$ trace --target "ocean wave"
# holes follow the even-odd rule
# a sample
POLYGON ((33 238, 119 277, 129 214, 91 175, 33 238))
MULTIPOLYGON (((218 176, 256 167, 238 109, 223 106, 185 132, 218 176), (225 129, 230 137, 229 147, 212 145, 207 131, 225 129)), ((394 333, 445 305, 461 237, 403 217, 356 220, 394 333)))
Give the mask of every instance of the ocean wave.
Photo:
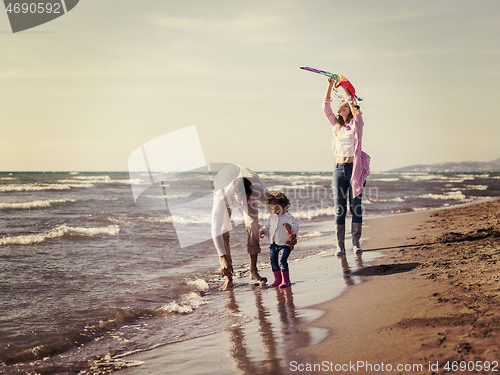
POLYGON ((489 186, 485 185, 466 185, 462 188, 468 190, 478 190, 482 191, 490 189, 489 188, 489 186))
POLYGON ((179 300, 171 302, 165 305, 160 307, 158 310, 162 312, 171 313, 184 314, 188 314, 203 305, 209 302, 199 294, 195 292, 191 292, 181 296, 179 300))
POLYGON ((109 176, 105 175, 106 176, 77 176, 70 179, 62 179, 57 181, 58 183, 81 184, 127 184, 125 185, 148 183, 150 180, 144 181, 138 178, 134 179, 113 179, 109 176))
POLYGON ((141 195, 141 197, 151 199, 161 199, 165 200, 165 198, 170 199, 175 199, 188 198, 193 194, 189 193, 180 193, 178 194, 169 194, 165 197, 164 195, 141 195))
POLYGON ((207 215, 195 216, 189 215, 184 217, 179 215, 175 216, 151 217, 137 216, 139 217, 130 217, 112 218, 108 219, 112 222, 123 223, 123 224, 137 222, 159 224, 174 224, 178 225, 199 224, 208 224, 212 222, 211 215, 207 215))
POLYGON ((68 199, 57 199, 53 200, 42 200, 26 202, 14 203, 0 203, 0 209, 9 210, 27 210, 35 208, 45 208, 49 207, 54 204, 65 203, 74 203, 76 200, 68 199))
POLYGON ((309 220, 316 217, 329 216, 333 216, 334 214, 334 208, 333 206, 327 207, 316 207, 312 206, 312 207, 298 211, 299 212, 293 212, 292 215, 297 219, 305 219, 309 220))
POLYGON ((299 233, 297 237, 297 240, 300 241, 308 240, 309 239, 323 236, 325 234, 320 231, 313 231, 315 232, 310 232, 302 234, 299 233))
POLYGON ((287 192, 295 190, 324 189, 325 189, 330 192, 331 192, 331 190, 330 185, 326 186, 318 184, 305 183, 301 183, 297 182, 298 183, 287 185, 278 185, 270 186, 268 187, 269 191, 281 191, 288 195, 289 194, 291 194, 287 192))
MULTIPOLYGON (((405 199, 401 197, 394 197, 396 198, 385 199, 381 199, 375 200, 376 203, 385 202, 400 202, 400 203, 405 201, 405 199)), ((363 203, 366 203, 365 199, 364 201, 363 199, 363 203)))
MULTIPOLYGON (((334 206, 324 207, 319 207, 312 205, 310 206, 301 206, 299 210, 295 211, 296 210, 290 210, 290 212, 296 219, 309 220, 316 217, 329 216, 334 215, 334 206)), ((269 212, 259 212, 258 219, 261 220, 266 221, 269 216, 269 212)))
POLYGON ((429 181, 445 181, 449 183, 462 183, 465 181, 475 180, 476 176, 472 175, 454 175, 450 176, 437 174, 438 175, 426 174, 418 174, 414 175, 402 174, 403 179, 409 180, 414 182, 429 181))
POLYGON ((85 183, 64 183, 40 184, 36 183, 34 184, 9 184, 0 186, 0 192, 10 192, 33 191, 61 190, 69 190, 73 188, 90 188, 94 186, 93 184, 85 183))
MULTIPOLYGON (((422 207, 416 207, 418 208, 412 207, 403 207, 403 208, 392 210, 391 212, 395 214, 406 213, 413 212, 426 211, 431 209, 432 208, 422 207)), ((446 206, 447 204, 443 205, 446 206)))
POLYGON ((87 176, 76 176, 72 178, 75 180, 101 180, 108 181, 112 179, 107 175, 89 175, 87 176))
POLYGON ((452 200, 467 201, 468 199, 462 192, 458 190, 459 191, 454 191, 448 192, 441 194, 424 194, 412 197, 406 197, 409 198, 432 199, 441 200, 452 200))
POLYGON ((72 179, 61 179, 51 183, 45 183, 41 182, 37 183, 27 183, 21 184, 17 183, 8 183, 0 186, 0 192, 44 191, 57 190, 55 191, 75 189, 91 188, 98 184, 106 184, 110 185, 115 184, 122 184, 129 185, 142 183, 141 181, 132 179, 112 179, 108 176, 77 176, 72 179))
POLYGON ((299 173, 300 174, 293 174, 285 175, 281 173, 269 172, 262 172, 258 174, 263 179, 273 180, 286 181, 293 181, 291 182, 298 181, 321 180, 331 180, 331 174, 330 172, 323 174, 317 174, 319 173, 311 174, 306 174, 308 173, 303 174, 299 173))
POLYGON ((403 179, 405 179, 416 182, 421 181, 442 180, 448 180, 449 178, 443 175, 439 175, 419 174, 406 174, 406 173, 402 175, 403 179))
POLYGON ((47 232, 34 234, 11 236, 5 236, 0 239, 0 246, 15 245, 29 245, 41 243, 50 239, 60 238, 69 235, 87 236, 91 237, 99 235, 107 235, 116 236, 119 232, 119 225, 112 225, 105 227, 73 227, 63 224, 47 232))
MULTIPOLYGON (((185 294, 180 295, 179 299, 159 307, 151 309, 124 307, 100 312, 101 318, 95 317, 92 323, 88 323, 79 327, 70 328, 65 332, 61 333, 54 337, 44 339, 29 346, 16 346, 0 348, 0 370, 2 365, 37 360, 63 352, 91 341, 97 342, 103 339, 110 333, 123 326, 145 317, 158 316, 163 316, 171 314, 188 314, 203 305, 211 303, 198 292, 192 291, 185 294)), ((90 362, 100 370, 109 368, 117 370, 126 367, 132 367, 140 365, 141 361, 116 361, 117 358, 123 358, 125 353, 111 357, 108 355, 90 362)), ((196 290, 204 291, 208 289, 208 285, 202 278, 186 282, 196 290)), ((95 368, 91 366, 91 370, 95 368)))
POLYGON ((188 280, 186 283, 186 284, 195 288, 195 290, 202 292, 204 292, 208 291, 209 287, 209 284, 203 279, 198 279, 194 280, 188 280))
POLYGON ((376 182, 374 181, 381 182, 396 182, 400 180, 400 178, 398 177, 389 177, 385 178, 370 178, 370 182, 376 182))

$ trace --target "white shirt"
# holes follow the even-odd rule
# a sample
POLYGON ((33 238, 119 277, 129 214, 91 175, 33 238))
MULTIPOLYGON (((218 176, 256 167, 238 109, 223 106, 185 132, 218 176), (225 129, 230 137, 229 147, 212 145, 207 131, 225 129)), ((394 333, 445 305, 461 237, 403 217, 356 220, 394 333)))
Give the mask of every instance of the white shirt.
POLYGON ((214 200, 212 212, 212 237, 219 256, 226 255, 222 234, 231 230, 230 218, 228 209, 237 209, 240 213, 243 219, 247 216, 251 216, 254 220, 258 220, 258 210, 248 211, 248 204, 254 201, 260 201, 266 206, 269 193, 265 185, 257 174, 245 167, 239 167, 240 169, 238 176, 227 184, 224 188, 219 189, 214 192, 214 200), (241 177, 247 178, 252 183, 252 193, 247 201, 241 177))
POLYGON ((354 156, 355 152, 355 133, 353 128, 349 125, 349 131, 346 126, 340 127, 340 129, 333 131, 335 146, 335 152, 336 156, 347 157, 354 156))
POLYGON ((290 241, 290 236, 287 232, 283 224, 287 223, 291 225, 292 230, 290 231, 294 234, 297 234, 299 227, 295 219, 289 212, 285 212, 283 215, 279 216, 276 214, 271 214, 267 221, 265 226, 260 230, 265 233, 268 238, 270 243, 274 243, 279 246, 284 246, 289 239, 290 241))

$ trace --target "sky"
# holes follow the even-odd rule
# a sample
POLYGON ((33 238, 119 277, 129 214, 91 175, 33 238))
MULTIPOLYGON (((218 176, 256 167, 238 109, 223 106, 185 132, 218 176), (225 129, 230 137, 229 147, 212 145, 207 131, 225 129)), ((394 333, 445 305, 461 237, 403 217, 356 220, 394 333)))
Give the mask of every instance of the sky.
POLYGON ((129 155, 142 144, 173 131, 195 124, 207 163, 236 163, 257 171, 332 171, 335 158, 331 149, 331 128, 321 109, 327 85, 326 77, 301 70, 299 66, 308 66, 345 75, 364 99, 362 106, 364 122, 363 149, 372 156, 372 171, 384 171, 408 165, 460 161, 490 161, 499 158, 500 112, 495 109, 500 100, 500 4, 498 0, 463 1, 459 0, 423 1, 391 0, 374 1, 298 0, 277 1, 203 0, 81 0, 71 12, 48 23, 26 31, 12 33, 6 13, 0 14, 0 171, 127 171, 129 155))

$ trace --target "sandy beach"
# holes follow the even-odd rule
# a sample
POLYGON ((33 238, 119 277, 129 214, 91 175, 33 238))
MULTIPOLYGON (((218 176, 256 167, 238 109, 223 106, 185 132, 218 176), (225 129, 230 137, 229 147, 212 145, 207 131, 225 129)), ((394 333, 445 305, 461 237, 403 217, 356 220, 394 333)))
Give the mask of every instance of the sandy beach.
MULTIPOLYGON (((122 359, 130 366, 134 361, 138 366, 119 372, 134 374, 190 373, 195 374, 303 374, 352 373, 441 374, 460 373, 460 366, 474 366, 477 373, 493 374, 498 362, 500 313, 499 300, 499 248, 500 199, 459 207, 390 216, 365 220, 363 255, 358 257, 348 250, 346 259, 336 258, 331 251, 291 264, 294 284, 284 291, 264 288, 253 288, 243 281, 225 295, 227 316, 246 316, 249 320, 242 326, 235 325, 223 332, 182 343, 160 347, 146 352, 126 356, 122 359), (190 353, 204 353, 198 358, 193 358, 190 353)), ((326 239, 311 239, 321 244, 326 239)))
POLYGON ((383 251, 387 256, 374 261, 372 265, 355 272, 364 282, 349 289, 339 298, 317 306, 327 313, 313 325, 328 328, 330 335, 320 344, 301 349, 300 353, 311 355, 315 359, 296 369, 315 369, 314 373, 394 373, 405 374, 418 373, 439 374, 469 372, 491 374, 499 371, 500 285, 500 199, 461 207, 366 220, 365 234, 369 239, 363 244, 366 252, 383 251))

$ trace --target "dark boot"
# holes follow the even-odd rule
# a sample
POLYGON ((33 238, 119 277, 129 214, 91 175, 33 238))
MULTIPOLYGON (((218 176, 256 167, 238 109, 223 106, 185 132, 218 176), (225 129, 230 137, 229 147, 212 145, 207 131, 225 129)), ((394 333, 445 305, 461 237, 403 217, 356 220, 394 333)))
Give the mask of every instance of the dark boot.
POLYGON ((362 231, 362 223, 352 223, 352 228, 351 226, 352 231, 352 235, 353 251, 358 254, 362 253, 362 249, 360 245, 360 239, 362 231))
POLYGON ((337 256, 341 256, 345 254, 345 225, 341 225, 337 224, 336 227, 336 242, 337 256))

